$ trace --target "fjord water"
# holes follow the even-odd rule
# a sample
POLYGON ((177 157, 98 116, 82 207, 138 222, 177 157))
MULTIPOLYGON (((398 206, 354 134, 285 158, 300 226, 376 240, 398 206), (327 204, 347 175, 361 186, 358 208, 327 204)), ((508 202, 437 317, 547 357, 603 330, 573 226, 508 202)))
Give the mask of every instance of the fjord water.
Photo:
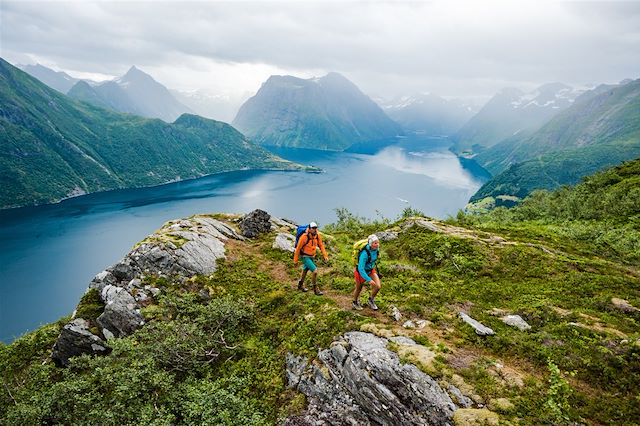
POLYGON ((149 188, 111 191, 70 199, 58 204, 0 212, 0 340, 8 342, 27 331, 71 313, 92 277, 124 256, 134 244, 169 220, 201 213, 229 212, 242 213, 261 208, 274 215, 289 218, 299 222, 316 221, 322 226, 336 220, 334 208, 345 207, 360 216, 396 218, 406 206, 410 206, 439 219, 455 214, 481 186, 481 179, 471 171, 463 168, 457 158, 447 150, 448 142, 436 139, 403 141, 373 155, 305 150, 274 149, 275 153, 290 160, 319 167, 324 173, 261 171, 237 171, 149 188))

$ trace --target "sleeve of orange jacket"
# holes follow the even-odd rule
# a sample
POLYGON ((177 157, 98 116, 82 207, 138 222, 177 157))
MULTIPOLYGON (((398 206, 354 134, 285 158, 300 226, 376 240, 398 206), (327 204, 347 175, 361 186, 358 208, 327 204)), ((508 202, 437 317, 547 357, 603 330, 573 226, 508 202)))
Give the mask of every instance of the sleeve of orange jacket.
POLYGON ((306 234, 307 233, 303 233, 299 238, 297 247, 295 249, 294 254, 294 258, 293 260, 295 265, 299 260, 300 252, 302 247, 307 243, 308 238, 306 234))
POLYGON ((328 259, 328 256, 321 238, 320 234, 318 232, 318 245, 323 255, 324 259, 328 259))

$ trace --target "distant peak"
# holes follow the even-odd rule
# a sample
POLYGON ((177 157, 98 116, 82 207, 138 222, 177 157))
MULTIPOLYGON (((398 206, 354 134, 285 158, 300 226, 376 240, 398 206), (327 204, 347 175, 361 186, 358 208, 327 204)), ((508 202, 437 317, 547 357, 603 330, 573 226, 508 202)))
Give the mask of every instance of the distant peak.
POLYGON ((325 76, 321 78, 321 80, 338 81, 344 81, 351 82, 345 76, 337 72, 330 72, 325 75, 325 76))
POLYGON ((555 92, 557 92, 561 90, 570 90, 573 88, 572 87, 560 82, 552 82, 554 83, 549 83, 541 85, 537 90, 538 91, 542 93, 555 92))
POLYGON ((134 64, 127 72, 126 74, 122 76, 119 80, 122 81, 126 81, 134 79, 140 80, 141 79, 149 79, 153 80, 153 78, 148 74, 137 68, 134 64))

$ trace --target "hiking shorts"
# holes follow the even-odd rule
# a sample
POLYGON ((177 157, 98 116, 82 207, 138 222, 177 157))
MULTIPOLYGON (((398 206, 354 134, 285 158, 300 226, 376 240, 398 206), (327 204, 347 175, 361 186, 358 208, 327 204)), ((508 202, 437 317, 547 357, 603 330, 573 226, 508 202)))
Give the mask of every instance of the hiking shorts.
MULTIPOLYGON (((361 284, 366 283, 366 280, 360 274, 357 267, 354 270, 354 277, 356 281, 357 284, 361 284)), ((375 268, 373 270, 369 271, 367 271, 368 275, 369 275, 376 273, 377 275, 377 272, 375 268)))
POLYGON ((302 256, 303 270, 310 270, 311 272, 315 272, 317 268, 313 261, 313 258, 309 256, 302 256))

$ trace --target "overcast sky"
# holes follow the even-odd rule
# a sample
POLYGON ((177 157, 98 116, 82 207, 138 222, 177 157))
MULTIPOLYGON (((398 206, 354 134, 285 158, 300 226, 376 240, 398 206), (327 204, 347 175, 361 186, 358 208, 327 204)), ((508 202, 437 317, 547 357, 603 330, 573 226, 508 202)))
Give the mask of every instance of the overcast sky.
POLYGON ((122 74, 134 64, 171 89, 208 89, 215 92, 255 92, 270 74, 291 74, 303 77, 319 76, 331 70, 343 73, 369 95, 385 97, 427 91, 446 96, 483 99, 508 86, 531 89, 540 84, 557 81, 580 86, 640 77, 640 2, 473 1, 461 2, 292 2, 137 1, 0 1, 0 55, 13 63, 39 63, 83 77, 108 78, 122 74))

